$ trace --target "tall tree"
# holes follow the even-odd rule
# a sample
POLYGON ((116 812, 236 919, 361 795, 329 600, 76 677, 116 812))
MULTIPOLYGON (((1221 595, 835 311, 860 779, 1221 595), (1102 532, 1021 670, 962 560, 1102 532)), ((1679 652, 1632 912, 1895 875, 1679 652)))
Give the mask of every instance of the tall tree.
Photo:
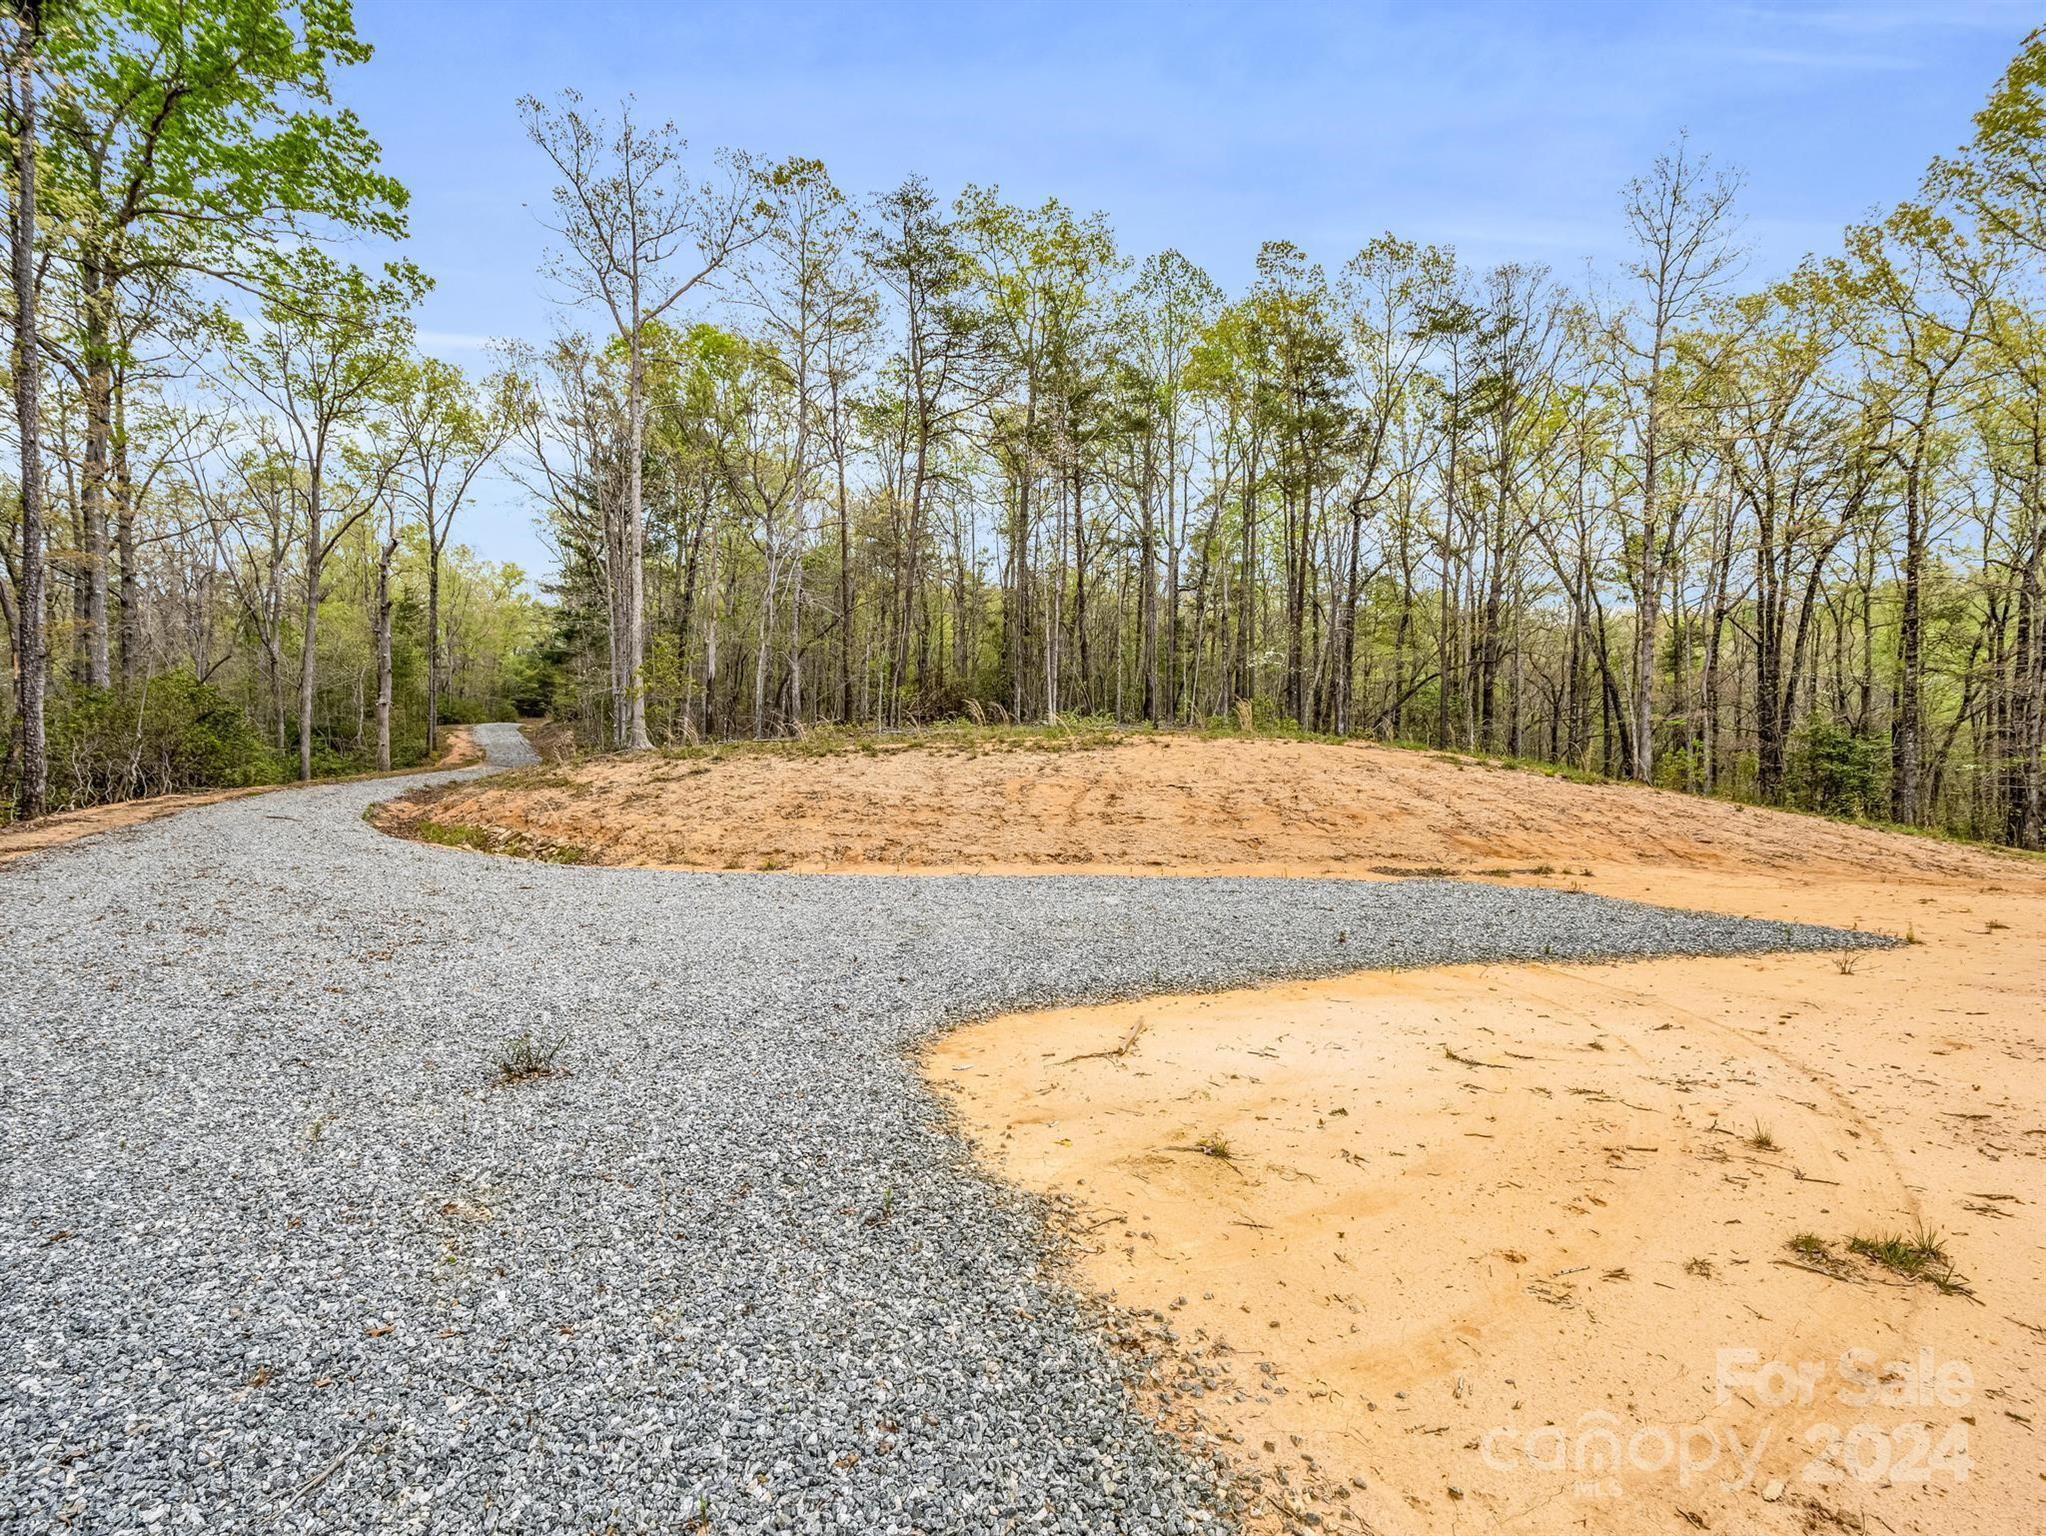
MULTIPOLYGON (((846 386, 843 359, 872 326, 872 296, 853 278, 858 218, 820 162, 799 160, 786 163, 773 178, 773 204, 764 239, 740 269, 739 304, 758 319, 775 372, 781 374, 791 408, 782 420, 778 473, 761 475, 758 455, 752 457, 745 495, 758 503, 766 579, 756 650, 754 726, 756 737, 767 730, 768 669, 783 581, 788 581, 789 639, 783 689, 791 721, 800 715, 802 695, 800 611, 810 503, 818 496, 817 474, 831 445, 836 396, 846 386)), ((840 533, 840 609, 850 612, 845 488, 841 479, 836 500, 840 533)), ((765 425, 772 413, 760 412, 749 418, 749 426, 765 425)))
POLYGON ((385 496, 399 456, 384 444, 345 489, 333 479, 332 470, 350 440, 387 401, 407 358, 413 328, 407 313, 424 291, 426 281, 414 268, 394 264, 380 277, 341 265, 314 247, 305 247, 276 259, 256 322, 231 361, 233 378, 272 415, 295 473, 292 491, 302 506, 304 545, 298 734, 299 774, 303 781, 313 776, 318 627, 325 563, 337 544, 385 496))
POLYGON ((7 117, 14 150, 10 252, 14 306, 12 367, 20 462, 20 536, 13 619, 19 747, 15 815, 26 820, 42 813, 47 792, 45 607, 44 494, 38 315, 39 288, 37 183, 42 133, 38 111, 38 73, 44 36, 41 0, 10 0, 7 117))
POLYGON ((1340 734, 1350 730, 1357 624, 1365 572, 1361 569, 1365 519, 1390 501, 1398 484, 1416 471, 1413 462, 1400 452, 1400 427, 1415 409, 1429 355, 1428 316, 1444 302, 1455 279, 1453 254, 1441 247, 1417 245, 1388 234, 1369 242, 1345 265, 1336 294, 1357 393, 1352 489, 1345 503, 1349 521, 1347 563, 1338 597, 1339 652, 1332 728, 1340 734))
POLYGON ((1886 426, 1884 450, 1898 478, 1902 538, 1895 695, 1892 717, 1891 817, 1915 825, 1923 813, 1924 721, 1922 711, 1925 666, 1923 603, 1927 560, 1938 510, 1936 478, 1942 465, 1945 418, 1955 403, 1986 300, 1981 284, 1952 281, 1968 260, 1966 237, 1944 214, 1923 205, 1904 204, 1879 224, 1849 229, 1846 255, 1829 265, 1837 292, 1848 307, 1856 346, 1875 408, 1886 426))
POLYGON ((1737 178, 1716 168, 1682 139, 1657 159, 1649 175, 1629 183, 1623 198, 1624 214, 1636 252, 1626 267, 1636 286, 1636 307, 1616 318, 1613 333, 1621 375, 1632 401, 1636 490, 1626 569, 1634 604, 1634 651, 1632 717, 1633 776, 1644 783, 1654 780, 1656 659, 1666 575, 1674 552, 1664 438, 1676 404, 1669 398, 1670 363, 1680 330, 1703 314, 1738 265, 1742 255, 1733 242, 1737 178))
POLYGON ((973 306, 961 233, 926 182, 914 176, 875 201, 868 231, 867 266, 895 298, 900 310, 899 349, 888 365, 890 391, 896 398, 898 479, 893 495, 900 514, 900 535, 894 563, 886 718, 891 725, 901 720, 910 681, 913 634, 933 497, 943 474, 939 455, 992 385, 985 312, 973 306))
POLYGON ((309 0, 214 0, 202 6, 147 0, 97 0, 88 23, 70 30, 50 62, 66 80, 50 117, 52 185, 65 201, 67 253, 77 281, 77 333, 69 339, 83 374, 84 420, 79 486, 88 595, 85 644, 88 682, 104 688, 110 681, 108 488, 114 435, 113 382, 121 360, 123 291, 137 279, 206 277, 249 288, 259 283, 264 251, 338 230, 394 238, 404 234, 405 189, 377 168, 378 148, 352 113, 331 105, 331 72, 367 60, 372 50, 355 35, 348 7, 309 0))
POLYGON ((398 486, 418 515, 427 551, 427 639, 426 726, 428 759, 437 756, 439 715, 444 676, 441 613, 441 568, 454 520, 475 483, 515 430, 516 420, 508 381, 501 378, 486 383, 483 400, 461 369, 438 359, 426 358, 394 381, 392 423, 399 445, 398 486))
POLYGON ((621 620, 623 657, 630 682, 623 744, 631 751, 650 747, 644 695, 645 625, 645 539, 644 484, 647 330, 741 250, 762 236, 768 227, 759 171, 743 155, 721 153, 722 181, 693 182, 684 173, 685 144, 672 122, 648 130, 635 121, 630 103, 623 104, 616 130, 583 109, 580 95, 569 90, 554 107, 530 96, 520 102, 529 135, 562 177, 551 196, 556 220, 549 227, 563 245, 550 259, 546 270, 580 300, 601 304, 627 352, 626 443, 621 620))
POLYGON ((1156 566, 1152 520, 1158 518, 1165 546, 1162 594, 1151 575, 1143 582, 1143 674, 1146 718, 1156 725, 1176 715, 1180 706, 1183 660, 1180 627, 1181 564, 1190 509, 1185 486, 1191 477, 1188 375, 1199 336, 1221 306, 1222 292, 1207 274, 1174 249, 1142 262, 1133 293, 1135 312, 1133 352, 1149 398, 1149 416, 1156 438, 1143 488, 1146 565, 1156 566), (1161 627, 1164 662, 1161 677, 1161 627))

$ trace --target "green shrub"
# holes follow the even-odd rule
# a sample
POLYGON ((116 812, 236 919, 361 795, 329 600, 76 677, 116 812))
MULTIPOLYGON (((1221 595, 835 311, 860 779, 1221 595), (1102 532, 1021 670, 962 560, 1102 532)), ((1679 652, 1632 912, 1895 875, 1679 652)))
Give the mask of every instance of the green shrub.
POLYGON ((490 703, 449 696, 439 699, 438 710, 441 726, 472 725, 490 722, 504 717, 501 708, 490 703))
POLYGON ((173 672, 124 689, 70 688, 54 696, 49 719, 51 802, 56 807, 79 807, 146 795, 279 782, 291 766, 256 733, 240 706, 186 672, 173 672))
POLYGON ((1789 768, 1793 800, 1807 808, 1834 815, 1863 816, 1882 814, 1887 802, 1888 751, 1883 738, 1856 734, 1830 719, 1814 719, 1798 732, 1792 743, 1789 768))

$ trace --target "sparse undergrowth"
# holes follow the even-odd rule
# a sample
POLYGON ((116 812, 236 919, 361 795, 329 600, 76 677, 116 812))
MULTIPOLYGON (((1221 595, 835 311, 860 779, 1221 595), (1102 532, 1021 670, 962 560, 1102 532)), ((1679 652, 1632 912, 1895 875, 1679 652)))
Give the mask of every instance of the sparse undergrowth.
POLYGON ((408 825, 409 834, 419 840, 442 846, 465 848, 488 853, 509 855, 560 864, 579 864, 586 861, 586 852, 572 845, 537 840, 516 832, 506 832, 459 823, 445 823, 422 817, 408 825))
POLYGON ((518 729, 544 763, 555 763, 575 760, 581 753, 573 729, 565 723, 548 719, 522 721, 518 729))
POLYGON ((1796 1234, 1785 1244, 1789 1250, 1808 1263, 1822 1267, 1838 1267, 1840 1260, 1827 1240, 1807 1230, 1796 1234))
POLYGON ((1201 1135, 1189 1142, 1166 1145, 1162 1150, 1197 1155, 1233 1164, 1235 1157, 1235 1152, 1231 1144, 1224 1135, 1217 1131, 1201 1135))
POLYGON ((420 791, 395 801, 369 806, 362 818, 382 831, 433 845, 522 858, 561 865, 576 865, 591 862, 589 851, 572 844, 535 838, 520 832, 434 819, 423 812, 459 785, 447 785, 420 791))

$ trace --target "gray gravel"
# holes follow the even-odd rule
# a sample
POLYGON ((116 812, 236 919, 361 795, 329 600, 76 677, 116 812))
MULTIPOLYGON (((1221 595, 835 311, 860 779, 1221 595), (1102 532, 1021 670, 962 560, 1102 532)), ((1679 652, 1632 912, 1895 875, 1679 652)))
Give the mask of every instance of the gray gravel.
MULTIPOLYGON (((10 1531, 677 1532, 703 1514, 716 1532, 1172 1532, 1227 1528, 1226 1496, 1210 1466, 1147 1428, 1080 1305, 1043 1276, 1040 1212, 977 1175, 908 1065, 903 1047, 949 1022, 1023 1006, 1397 965, 1840 947, 1869 937, 1657 909, 1580 895, 1424 879, 1390 884, 1230 879, 803 877, 561 868, 415 845, 374 832, 360 813, 393 787, 359 782, 218 804, 0 868, 0 1528, 10 1531), (520 1030, 561 1041, 562 1075, 509 1087, 488 1081, 492 1051, 520 1030)), ((480 732, 496 763, 526 750, 504 726, 480 732)))

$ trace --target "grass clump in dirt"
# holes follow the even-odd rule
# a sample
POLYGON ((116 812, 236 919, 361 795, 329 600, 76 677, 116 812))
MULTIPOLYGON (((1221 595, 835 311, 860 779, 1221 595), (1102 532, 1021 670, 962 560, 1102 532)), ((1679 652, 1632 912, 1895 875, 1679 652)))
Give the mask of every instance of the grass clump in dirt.
POLYGON ((1849 1251, 1905 1279, 1929 1283, 1944 1294, 1973 1295, 1965 1277, 1959 1274, 1940 1234, 1920 1226, 1913 1234, 1857 1235, 1848 1240, 1849 1251))
POLYGON ((1817 1234, 1806 1231, 1795 1235, 1786 1243, 1790 1251, 1809 1262, 1837 1262, 1829 1243, 1817 1234))
POLYGON ((492 1052, 490 1062, 494 1080, 508 1084, 560 1075, 561 1069, 555 1064, 566 1036, 558 1037, 551 1042, 543 1042, 527 1031, 501 1043, 492 1052))
POLYGON ((1770 1152, 1780 1150, 1780 1144, 1769 1129, 1756 1122, 1754 1129, 1745 1140, 1747 1146, 1758 1152, 1770 1152))

